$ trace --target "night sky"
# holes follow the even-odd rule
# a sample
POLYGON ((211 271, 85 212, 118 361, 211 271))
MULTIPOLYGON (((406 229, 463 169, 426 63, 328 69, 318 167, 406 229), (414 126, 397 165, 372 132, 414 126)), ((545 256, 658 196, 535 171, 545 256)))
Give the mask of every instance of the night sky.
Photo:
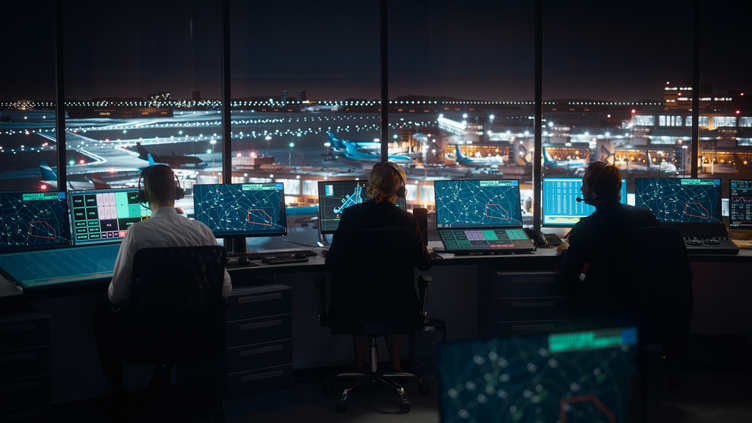
MULTIPOLYGON (((203 98, 220 98, 220 1, 101 2, 89 1, 66 2, 66 97, 85 100, 100 97, 142 97, 161 91, 170 91, 174 99, 190 98, 193 91, 200 91, 203 98)), ((297 90, 306 90, 310 99, 339 100, 379 98, 379 1, 289 1, 261 2, 232 0, 231 5, 233 99, 276 96, 285 88, 293 99, 297 90)), ((534 1, 493 1, 403 0, 389 3, 389 98, 410 94, 494 101, 529 101, 533 99, 534 68, 534 1)), ((544 99, 574 98, 615 101, 662 100, 662 85, 692 80, 692 1, 632 1, 628 3, 593 1, 570 2, 544 1, 544 99)), ((0 100, 25 99, 54 100, 53 1, 36 2, 17 2, 6 7, 0 18, 0 34, 4 42, 0 100)), ((724 95, 730 90, 752 91, 748 70, 752 59, 746 49, 752 42, 741 2, 703 2, 701 82, 712 84, 715 95, 724 95)))

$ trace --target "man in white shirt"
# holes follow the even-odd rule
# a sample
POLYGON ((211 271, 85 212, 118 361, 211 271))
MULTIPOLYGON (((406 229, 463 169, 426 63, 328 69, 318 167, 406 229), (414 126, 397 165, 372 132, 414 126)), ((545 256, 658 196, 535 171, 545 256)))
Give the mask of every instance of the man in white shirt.
MULTIPOLYGON (((123 313, 117 313, 112 309, 125 305, 130 295, 133 260, 136 251, 145 248, 200 246, 217 245, 216 239, 210 229, 204 224, 179 215, 174 207, 177 193, 182 198, 182 191, 178 186, 173 172, 167 165, 153 165, 143 170, 144 195, 152 212, 151 217, 135 224, 129 228, 122 242, 116 261, 113 276, 108 289, 110 304, 105 304, 96 309, 94 315, 95 336, 97 341, 103 371, 110 381, 116 395, 124 392, 121 350, 123 339, 123 313)), ((222 293, 223 298, 228 298, 232 288, 230 276, 225 269, 222 293)))

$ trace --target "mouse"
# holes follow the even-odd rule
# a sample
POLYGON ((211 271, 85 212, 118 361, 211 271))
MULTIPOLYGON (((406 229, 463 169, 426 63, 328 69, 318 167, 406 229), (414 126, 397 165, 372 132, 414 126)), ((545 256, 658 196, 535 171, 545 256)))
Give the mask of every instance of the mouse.
POLYGON ((303 253, 296 253, 294 256, 295 259, 301 259, 306 258, 306 255, 303 253))
POLYGON ((247 264, 248 264, 250 260, 248 256, 239 256, 238 259, 238 263, 242 265, 247 264))

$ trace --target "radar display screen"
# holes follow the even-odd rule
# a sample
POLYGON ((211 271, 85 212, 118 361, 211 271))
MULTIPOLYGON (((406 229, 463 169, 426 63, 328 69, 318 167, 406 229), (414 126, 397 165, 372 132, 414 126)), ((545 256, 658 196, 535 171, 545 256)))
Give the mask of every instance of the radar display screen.
MULTIPOLYGON (((319 226, 321 234, 334 233, 338 227, 342 212, 347 208, 353 205, 362 203, 371 199, 367 193, 368 182, 356 180, 339 180, 335 181, 319 181, 318 186, 319 208, 319 226)), ((401 209, 406 210, 406 202, 405 198, 398 198, 396 204, 401 209)))
POLYGON ((244 236, 248 237, 286 235, 287 231, 284 195, 284 185, 280 183, 260 183, 258 184, 224 184, 194 185, 194 206, 195 220, 205 223, 211 229, 215 236, 244 236))
POLYGON ((498 338, 472 339, 443 342, 438 348, 439 399, 440 421, 444 423, 485 422, 638 422, 644 420, 643 390, 639 356, 638 333, 635 327, 512 336, 498 338))
POLYGON ((151 213, 150 207, 142 206, 138 200, 138 189, 134 188, 120 189, 77 191, 70 192, 70 207, 72 219, 73 242, 76 246, 116 242, 121 242, 125 236, 127 229, 134 224, 149 217, 151 213))
POLYGON ((752 229, 752 180, 729 180, 729 227, 734 228, 743 228, 752 229))
POLYGON ((0 251, 36 249, 70 245, 71 240, 68 208, 65 192, 1 192, 0 197, 0 251))
POLYGON ((660 222, 709 223, 722 223, 721 179, 680 179, 658 178, 635 178, 635 205, 649 208, 660 222))
MULTIPOLYGON (((581 196, 582 179, 578 178, 542 178, 542 225, 552 227, 572 227, 583 217, 587 217, 595 211, 595 207, 584 202, 577 202, 576 198, 581 196)), ((627 186, 626 179, 622 179, 620 203, 627 204, 627 186)))
POLYGON ((520 195, 519 184, 518 180, 459 180, 455 181, 443 180, 434 182, 437 222, 437 228, 471 228, 522 227, 520 195))

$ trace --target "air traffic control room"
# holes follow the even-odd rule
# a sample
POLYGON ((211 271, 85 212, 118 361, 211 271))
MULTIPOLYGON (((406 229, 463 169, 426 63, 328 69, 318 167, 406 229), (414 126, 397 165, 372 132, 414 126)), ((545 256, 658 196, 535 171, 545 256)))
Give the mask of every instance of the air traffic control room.
MULTIPOLYGON (((0 421, 142 421, 152 413, 135 411, 150 391, 154 365, 124 362, 123 383, 133 410, 113 415, 113 390, 101 367, 93 320, 94 310, 106 303, 116 261, 128 229, 152 218, 152 210, 139 193, 144 187, 144 168, 168 165, 184 195, 173 203, 177 218, 201 222, 227 253, 224 265, 233 283, 221 324, 222 352, 200 365, 179 363, 169 372, 173 414, 211 408, 228 421, 350 418, 377 421, 465 421, 469 419, 560 421, 597 412, 614 421, 747 421, 752 415, 748 402, 752 327, 750 274, 752 259, 752 101, 748 57, 737 52, 752 41, 733 2, 721 9, 704 0, 674 6, 638 0, 627 11, 608 4, 594 8, 550 1, 443 4, 386 0, 330 5, 293 1, 259 4, 233 0, 115 4, 46 0, 32 4, 14 2, 0 18, 0 35, 7 43, 0 79, 0 421), (581 189, 589 166, 602 161, 620 174, 619 203, 648 208, 660 224, 680 231, 692 274, 689 340, 681 360, 660 361, 656 377, 639 327, 623 326, 576 332, 567 319, 568 294, 558 251, 578 222, 595 212, 581 189), (369 201, 369 172, 383 160, 402 168, 405 193, 394 205, 415 217, 433 262, 429 271, 414 270, 416 293, 420 277, 430 277, 424 311, 428 321, 400 341, 402 367, 423 379, 404 382, 406 400, 385 385, 357 387, 345 400, 340 379, 320 389, 329 374, 353 370, 353 339, 321 324, 319 285, 330 286, 334 271, 325 260, 346 208, 369 201), (576 354, 599 363, 621 360, 626 368, 587 367, 596 399, 563 371, 576 354), (537 376, 523 380, 503 369, 512 362, 503 350, 528 347, 521 373, 537 376), (658 36, 643 29, 683 21, 682 29, 658 36), (558 369, 556 379, 536 378, 542 368, 558 369)), ((377 337, 380 369, 389 374, 388 344, 377 337)), ((376 256, 362 258, 364 271, 379 263, 376 256)), ((613 273, 640 268, 641 263, 626 262, 613 273)), ((212 421, 195 413, 186 421, 212 421)), ((613 239, 614 247, 635 240, 613 239)))

